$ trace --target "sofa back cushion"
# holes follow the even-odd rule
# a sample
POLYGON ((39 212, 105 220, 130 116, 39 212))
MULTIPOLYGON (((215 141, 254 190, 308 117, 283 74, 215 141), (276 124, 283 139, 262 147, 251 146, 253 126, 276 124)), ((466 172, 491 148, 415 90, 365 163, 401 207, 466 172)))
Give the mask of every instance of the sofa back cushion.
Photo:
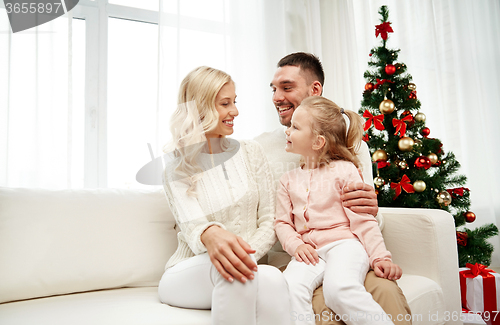
POLYGON ((163 273, 165 264, 176 248, 177 244, 174 218, 169 210, 163 191, 159 190, 147 191, 106 189, 86 190, 56 190, 0 188, 0 302, 17 300, 68 293, 129 286, 148 286, 157 285, 163 273))

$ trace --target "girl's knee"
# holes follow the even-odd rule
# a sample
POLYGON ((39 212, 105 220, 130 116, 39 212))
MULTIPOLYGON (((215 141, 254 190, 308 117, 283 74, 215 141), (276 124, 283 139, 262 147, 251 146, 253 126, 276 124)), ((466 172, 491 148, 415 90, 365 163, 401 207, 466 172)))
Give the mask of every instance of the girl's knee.
POLYGON ((361 291, 365 291, 363 285, 354 284, 350 284, 343 282, 339 281, 338 283, 328 283, 327 285, 323 284, 325 303, 326 305, 333 309, 336 309, 341 306, 346 304, 346 302, 352 301, 353 293, 361 291))

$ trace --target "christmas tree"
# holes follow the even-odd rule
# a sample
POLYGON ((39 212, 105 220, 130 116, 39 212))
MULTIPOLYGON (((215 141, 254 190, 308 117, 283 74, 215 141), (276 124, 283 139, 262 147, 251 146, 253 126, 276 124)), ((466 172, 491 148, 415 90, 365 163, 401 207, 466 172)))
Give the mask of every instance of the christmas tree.
POLYGON ((364 75, 366 82, 363 98, 359 112, 366 119, 364 139, 370 148, 374 165, 374 182, 380 207, 400 207, 442 209, 451 213, 454 217, 457 229, 457 241, 460 267, 470 263, 490 264, 493 247, 486 239, 498 234, 498 228, 493 224, 484 225, 473 230, 459 228, 473 221, 477 218, 470 210, 470 193, 468 188, 463 187, 466 182, 466 176, 457 174, 460 165, 452 152, 445 153, 440 139, 429 137, 430 129, 425 126, 426 116, 420 110, 421 104, 417 97, 416 87, 404 63, 397 61, 400 50, 394 50, 386 47, 389 34, 394 32, 388 19, 389 13, 385 5, 378 10, 381 17, 381 23, 375 26, 375 35, 382 38, 382 45, 371 50, 370 55, 369 68, 364 75))

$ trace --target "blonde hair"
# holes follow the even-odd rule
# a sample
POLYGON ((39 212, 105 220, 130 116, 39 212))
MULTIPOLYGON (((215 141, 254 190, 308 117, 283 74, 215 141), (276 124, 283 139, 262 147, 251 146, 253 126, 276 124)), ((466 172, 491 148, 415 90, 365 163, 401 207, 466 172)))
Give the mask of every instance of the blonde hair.
POLYGON ((319 151, 319 155, 318 162, 320 165, 324 163, 328 164, 331 160, 343 160, 352 162, 356 167, 360 168, 360 162, 356 154, 362 141, 363 128, 362 130, 363 120, 359 115, 352 111, 347 110, 343 111, 337 104, 321 96, 311 96, 302 101, 301 106, 310 113, 312 123, 311 128, 313 133, 317 136, 323 136, 325 140, 325 145, 319 151), (349 130, 346 130, 347 126, 343 114, 346 114, 350 122, 349 130))
POLYGON ((172 134, 173 143, 167 144, 163 149, 164 153, 175 149, 175 156, 180 158, 174 169, 176 173, 187 181, 190 186, 186 192, 190 195, 195 196, 196 182, 200 179, 202 170, 197 161, 202 150, 206 145, 206 140, 205 133, 209 132, 215 129, 219 122, 219 115, 216 108, 216 97, 223 86, 234 82, 228 74, 220 70, 204 66, 201 66, 190 72, 183 80, 180 86, 178 97, 178 106, 170 120, 170 130, 172 134))

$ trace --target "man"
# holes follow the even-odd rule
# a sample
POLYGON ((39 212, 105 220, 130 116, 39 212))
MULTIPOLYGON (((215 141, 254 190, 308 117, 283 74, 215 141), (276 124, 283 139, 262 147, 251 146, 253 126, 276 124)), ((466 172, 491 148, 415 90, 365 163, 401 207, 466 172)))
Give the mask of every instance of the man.
MULTIPOLYGON (((273 102, 277 110, 281 124, 286 127, 290 126, 292 116, 295 110, 306 97, 322 95, 324 80, 324 74, 321 62, 312 54, 300 52, 287 55, 278 62, 278 68, 270 85, 273 91, 273 102)), ((366 183, 349 184, 343 194, 344 206, 360 213, 368 213, 376 216, 378 211, 377 200, 373 185, 373 180, 370 157, 366 143, 362 142, 358 155, 360 159, 363 171, 363 178, 366 183)), ((392 314, 395 324, 409 324, 404 322, 397 322, 396 316, 409 314, 410 310, 405 298, 397 284, 393 281, 377 277, 372 269, 367 275, 365 285, 367 290, 382 307, 387 314, 392 314)), ((280 128, 272 132, 264 133, 254 139, 262 145, 267 156, 276 182, 283 173, 299 166, 300 156, 285 151, 285 128, 280 128)), ((316 317, 316 324, 345 324, 341 321, 336 320, 335 314, 325 305, 321 287, 315 291, 313 298, 313 306, 316 317)), ((283 269, 290 259, 278 243, 268 254, 268 263, 283 269)), ((337 320, 343 316, 338 315, 337 320)))

